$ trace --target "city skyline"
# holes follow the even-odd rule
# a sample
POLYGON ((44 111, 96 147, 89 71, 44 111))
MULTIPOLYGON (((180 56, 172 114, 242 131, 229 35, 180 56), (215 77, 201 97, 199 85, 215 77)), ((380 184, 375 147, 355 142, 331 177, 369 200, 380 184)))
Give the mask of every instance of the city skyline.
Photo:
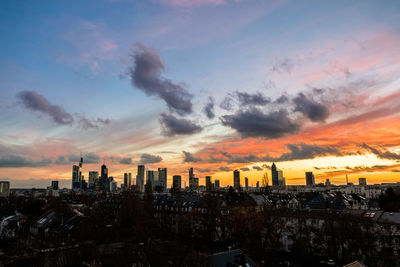
POLYGON ((328 179, 335 184, 345 184, 347 174, 350 182, 357 183, 359 178, 365 178, 371 183, 400 181, 400 89, 400 68, 399 1, 388 1, 383 5, 374 1, 330 3, 287 1, 172 0, 121 1, 90 1, 84 6, 77 3, 50 3, 46 1, 17 3, 6 0, 1 18, 3 40, 0 65, 0 122, 2 126, 0 146, 0 180, 11 180, 11 187, 44 187, 57 179, 62 187, 71 187, 71 166, 83 159, 83 172, 77 166, 77 180, 82 174, 87 182, 91 171, 101 172, 101 164, 106 163, 110 175, 120 184, 124 183, 124 172, 136 177, 138 165, 145 165, 150 170, 167 169, 168 187, 172 186, 173 176, 181 176, 180 184, 189 186, 188 171, 192 167, 201 185, 205 185, 205 176, 220 180, 221 186, 233 185, 233 170, 240 170, 242 186, 246 176, 250 185, 255 185, 275 162, 284 173, 286 185, 305 184, 305 172, 312 172, 316 184, 328 179))

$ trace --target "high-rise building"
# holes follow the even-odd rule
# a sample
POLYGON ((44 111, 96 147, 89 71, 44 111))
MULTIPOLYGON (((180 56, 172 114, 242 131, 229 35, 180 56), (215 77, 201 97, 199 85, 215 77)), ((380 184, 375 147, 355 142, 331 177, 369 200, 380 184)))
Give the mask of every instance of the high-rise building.
POLYGON ((283 176, 283 172, 279 170, 277 170, 275 163, 273 163, 271 168, 272 184, 274 186, 286 186, 285 179, 283 176))
POLYGON ((110 182, 109 188, 110 186, 110 191, 112 192, 116 192, 117 190, 117 182, 113 180, 110 182))
POLYGON ((129 175, 128 173, 124 173, 124 182, 123 186, 124 185, 123 187, 125 190, 129 188, 129 175))
POLYGON ((217 178, 215 181, 215 188, 218 189, 220 188, 220 182, 217 178))
POLYGON ((58 190, 59 188, 59 182, 57 181, 52 181, 51 184, 51 189, 54 190, 58 190))
POLYGON ((190 168, 189 171, 189 186, 190 190, 197 190, 199 185, 199 179, 194 176, 194 173, 193 168, 190 168))
POLYGON ((212 189, 212 185, 211 180, 212 176, 207 176, 205 177, 206 179, 206 189, 207 191, 211 191, 212 189))
POLYGON ((8 181, 0 181, 0 197, 8 197, 10 193, 10 182, 8 181))
POLYGON ((145 166, 143 165, 138 165, 138 168, 136 180, 136 184, 140 192, 144 192, 144 186, 145 170, 145 166))
POLYGON ((179 175, 174 175, 173 178, 173 186, 171 186, 175 189, 180 190, 181 188, 181 176, 179 175))
POLYGON ((233 174, 234 182, 234 187, 236 190, 240 190, 240 171, 238 170, 234 170, 233 174))
POLYGON ((72 172, 72 189, 81 189, 82 187, 82 173, 83 159, 82 156, 78 165, 73 165, 72 172))
POLYGON ((325 184, 326 186, 330 186, 331 184, 330 180, 328 179, 330 178, 327 178, 325 184))
POLYGON ((96 185, 97 181, 99 178, 99 172, 97 171, 91 171, 89 172, 88 185, 89 189, 94 190, 96 189, 96 185))
POLYGON ((283 176, 283 171, 279 170, 277 171, 278 173, 278 180, 279 186, 283 186, 287 185, 285 183, 285 178, 283 176))
POLYGON ((105 164, 104 162, 103 165, 101 167, 101 177, 99 183, 99 190, 102 191, 110 191, 110 182, 108 176, 108 169, 105 164))
POLYGON ((158 184, 160 187, 162 192, 166 192, 167 190, 167 168, 158 168, 158 184))
POLYGON ((309 186, 315 185, 315 178, 313 173, 311 172, 305 172, 306 180, 306 185, 309 186))
POLYGON ((257 181, 256 185, 257 191, 259 188, 259 181, 257 181))
POLYGON ((360 176, 359 181, 359 185, 362 186, 366 186, 367 185, 367 181, 366 178, 361 178, 360 176))
POLYGON ((245 188, 247 192, 249 188, 248 185, 248 179, 249 178, 245 177, 245 188))
POLYGON ((156 185, 155 186, 155 181, 154 177, 155 171, 151 170, 147 170, 146 173, 146 185, 152 184, 151 185, 152 189, 154 190, 154 189, 156 185))
POLYGON ((274 164, 276 163, 273 163, 271 169, 272 185, 274 186, 278 186, 279 184, 278 174, 276 165, 274 164))
POLYGON ((132 185, 132 173, 128 173, 128 188, 129 190, 132 185))
POLYGON ((189 184, 189 188, 192 190, 194 190, 194 173, 193 168, 189 168, 189 178, 188 176, 189 184))

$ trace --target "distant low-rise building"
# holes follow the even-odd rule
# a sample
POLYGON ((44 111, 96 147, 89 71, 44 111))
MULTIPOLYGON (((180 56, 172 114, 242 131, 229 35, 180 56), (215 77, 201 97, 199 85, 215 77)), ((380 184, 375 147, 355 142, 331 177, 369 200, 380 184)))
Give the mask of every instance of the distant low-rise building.
POLYGON ((359 181, 359 185, 362 186, 366 186, 367 185, 367 181, 366 178, 361 178, 360 176, 359 181))
POLYGON ((0 197, 8 197, 10 192, 10 182, 8 181, 0 181, 0 197))

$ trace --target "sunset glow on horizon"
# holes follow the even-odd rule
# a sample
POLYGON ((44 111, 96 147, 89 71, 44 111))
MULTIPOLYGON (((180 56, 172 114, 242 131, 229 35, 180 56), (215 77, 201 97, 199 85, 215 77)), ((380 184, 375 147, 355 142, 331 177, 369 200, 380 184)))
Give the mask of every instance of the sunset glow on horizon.
POLYGON ((172 175, 181 175, 188 186, 188 169, 193 167, 203 186, 206 174, 220 180, 222 186, 233 185, 233 170, 240 169, 242 178, 249 177, 249 185, 256 185, 274 162, 283 173, 287 185, 304 185, 306 171, 312 171, 318 184, 328 179, 334 184, 345 184, 347 174, 349 181, 358 184, 358 177, 366 177, 369 184, 400 181, 400 1, 334 1, 182 0, 99 0, 82 5, 78 2, 30 1, 4 1, 0 17, 2 40, 0 71, 0 180, 9 180, 13 188, 46 187, 53 180, 59 180, 61 187, 71 187, 71 168, 83 156, 83 174, 87 180, 89 171, 99 171, 104 160, 111 175, 121 184, 125 172, 131 172, 135 178, 138 163, 149 169, 168 168, 168 187, 172 184, 172 175))

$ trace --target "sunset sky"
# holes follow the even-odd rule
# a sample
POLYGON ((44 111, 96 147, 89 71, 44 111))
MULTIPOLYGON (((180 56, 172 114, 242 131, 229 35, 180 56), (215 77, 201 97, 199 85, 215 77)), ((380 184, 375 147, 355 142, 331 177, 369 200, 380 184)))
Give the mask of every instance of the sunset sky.
POLYGON ((246 176, 253 186, 274 162, 283 171, 287 184, 305 184, 305 171, 313 171, 317 182, 324 182, 327 177, 335 184, 344 183, 347 173, 351 182, 358 183, 358 177, 366 177, 369 184, 374 183, 400 181, 400 1, 293 1, 239 0, 169 0, 2 1, 0 12, 1 49, 0 54, 0 180, 11 180, 11 187, 45 187, 58 178, 62 187, 71 187, 71 167, 83 154, 84 160, 83 172, 86 179, 89 171, 98 170, 104 160, 119 184, 125 171, 136 174, 137 165, 142 162, 149 169, 168 167, 168 185, 172 183, 172 175, 182 174, 184 182, 188 180, 188 168, 193 167, 202 185, 206 174, 221 180, 221 186, 233 184, 233 169, 241 169, 242 184, 246 176))

